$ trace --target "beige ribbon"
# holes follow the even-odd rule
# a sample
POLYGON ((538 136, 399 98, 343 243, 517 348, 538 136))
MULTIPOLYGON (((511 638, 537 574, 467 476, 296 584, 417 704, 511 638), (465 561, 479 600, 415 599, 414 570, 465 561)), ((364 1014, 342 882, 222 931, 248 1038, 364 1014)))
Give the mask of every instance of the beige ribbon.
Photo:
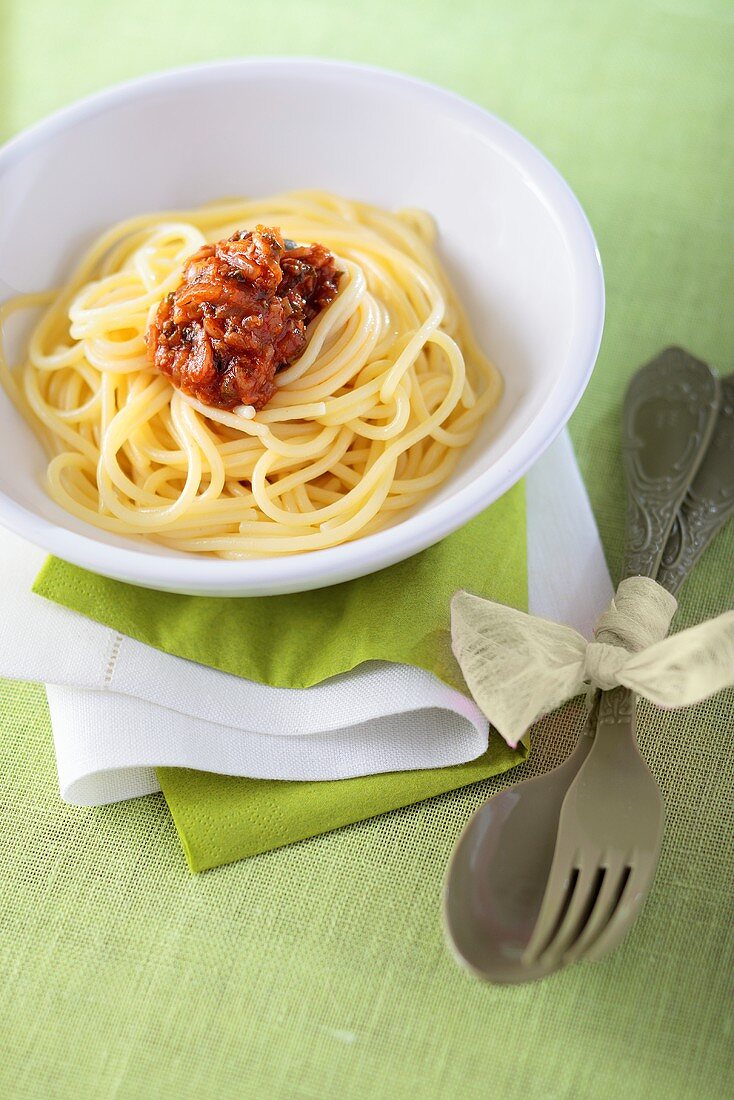
POLYGON ((468 685, 479 707, 512 748, 535 720, 582 692, 625 686, 661 707, 670 709, 697 703, 734 683, 734 610, 666 638, 678 602, 651 578, 633 577, 622 581, 609 607, 600 618, 591 643, 571 627, 542 619, 461 591, 454 596, 451 607, 452 647, 468 685))

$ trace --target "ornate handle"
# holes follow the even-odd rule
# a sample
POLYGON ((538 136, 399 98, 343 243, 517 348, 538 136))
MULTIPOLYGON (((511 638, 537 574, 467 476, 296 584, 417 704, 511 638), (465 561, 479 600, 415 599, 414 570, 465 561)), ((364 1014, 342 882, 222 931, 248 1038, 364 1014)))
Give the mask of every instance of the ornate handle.
MULTIPOLYGON (((626 392, 623 413, 623 460, 627 484, 627 501, 624 574, 656 577, 677 513, 699 467, 711 439, 717 417, 720 395, 719 381, 708 366, 680 348, 669 347, 635 374, 626 392)), ((625 725, 631 737, 635 736, 635 696, 630 690, 620 688, 600 695, 597 733, 625 725)), ((600 634, 597 640, 614 642, 600 634)), ((674 562, 678 558, 671 548, 674 562)), ((681 525, 682 547, 684 529, 681 525)))
POLYGON ((719 402, 719 382, 709 367, 680 348, 672 347, 662 352, 635 375, 625 395, 623 415, 623 459, 628 495, 625 541, 626 548, 624 576, 641 575, 655 577, 674 519, 711 438, 719 402))
POLYGON ((734 513, 734 374, 721 381, 721 402, 711 441, 701 464, 680 508, 664 550, 661 564, 656 580, 674 595, 702 553, 717 532, 734 513))

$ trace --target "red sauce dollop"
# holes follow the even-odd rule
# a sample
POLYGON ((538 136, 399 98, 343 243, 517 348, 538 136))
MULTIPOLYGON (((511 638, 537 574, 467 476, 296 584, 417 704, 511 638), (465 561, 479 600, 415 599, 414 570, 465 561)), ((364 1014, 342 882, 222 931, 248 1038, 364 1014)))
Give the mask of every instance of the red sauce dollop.
POLYGON ((261 409, 275 393, 274 374, 297 359, 306 347, 306 326, 336 297, 340 275, 332 253, 320 244, 299 247, 285 241, 277 228, 258 226, 253 232, 239 232, 225 240, 203 246, 188 261, 179 287, 162 300, 145 336, 150 361, 181 390, 210 406, 227 409, 245 404, 261 409))

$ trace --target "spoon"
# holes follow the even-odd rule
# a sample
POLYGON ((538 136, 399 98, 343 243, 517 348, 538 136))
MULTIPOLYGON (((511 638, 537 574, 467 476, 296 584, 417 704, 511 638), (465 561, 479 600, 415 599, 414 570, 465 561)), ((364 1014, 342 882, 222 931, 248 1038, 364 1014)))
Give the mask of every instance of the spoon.
MULTIPOLYGON (((588 757, 568 791, 561 810, 552 865, 538 919, 522 961, 533 966, 543 957, 543 965, 554 971, 582 958, 599 959, 615 948, 635 922, 652 885, 659 861, 665 814, 661 791, 638 748, 636 733, 636 701, 633 691, 621 687, 601 693, 593 743, 588 757)), ((628 500, 624 577, 660 577, 663 553, 711 440, 716 413, 713 407, 709 418, 697 392, 691 392, 689 371, 654 363, 637 374, 626 391, 623 408, 623 459, 628 500)), ((620 643, 614 631, 595 632, 596 641, 613 645, 620 643)), ((676 584, 681 575, 665 576, 676 584)))
MULTIPOLYGON (((598 702, 571 756, 553 771, 516 785, 492 797, 476 811, 459 838, 450 862, 444 889, 444 920, 449 942, 460 963, 482 978, 501 984, 524 982, 546 976, 561 965, 557 959, 539 958, 522 962, 540 911, 553 860, 560 813, 566 795, 594 742, 598 702)), ((673 506, 678 504, 710 438, 718 403, 718 382, 708 367, 679 348, 668 348, 643 369, 649 380, 648 396, 654 422, 665 443, 652 457, 660 475, 677 463, 687 469, 669 487, 673 506), (680 377, 683 398, 678 407, 669 401, 654 401, 661 377, 680 377)), ((719 505, 728 495, 719 488, 725 480, 734 492, 734 470, 729 449, 733 421, 726 404, 716 425, 714 444, 692 488, 698 498, 713 499, 718 522, 712 521, 710 508, 685 509, 688 531, 701 530, 703 534, 682 540, 672 531, 678 549, 669 551, 665 543, 664 561, 674 557, 679 567, 667 588, 676 591, 690 566, 726 519, 727 509, 719 505)), ((657 537, 664 540, 674 515, 674 508, 657 537)))

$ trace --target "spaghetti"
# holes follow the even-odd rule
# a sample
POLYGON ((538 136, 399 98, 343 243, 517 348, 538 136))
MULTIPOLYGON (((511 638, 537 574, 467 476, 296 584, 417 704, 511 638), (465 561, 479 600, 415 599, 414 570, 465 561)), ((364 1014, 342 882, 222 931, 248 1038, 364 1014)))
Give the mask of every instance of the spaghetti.
POLYGON ((302 192, 256 201, 232 200, 173 215, 137 216, 107 231, 86 253, 69 285, 59 292, 14 299, 3 311, 42 304, 46 307, 31 335, 24 360, 11 370, 0 358, 0 375, 16 404, 38 432, 48 450, 47 486, 52 499, 74 516, 116 534, 141 536, 175 549, 236 559, 296 553, 331 547, 372 532, 404 515, 449 476, 461 453, 501 394, 501 376, 479 350, 434 250, 434 226, 427 214, 407 209, 396 214, 322 192, 302 192), (285 238, 300 245, 316 242, 333 253, 339 274, 337 294, 309 323, 303 352, 274 375, 274 393, 264 406, 213 407, 174 387, 146 355, 146 334, 163 300, 179 287, 188 259, 203 246, 263 224, 278 227, 285 238))

